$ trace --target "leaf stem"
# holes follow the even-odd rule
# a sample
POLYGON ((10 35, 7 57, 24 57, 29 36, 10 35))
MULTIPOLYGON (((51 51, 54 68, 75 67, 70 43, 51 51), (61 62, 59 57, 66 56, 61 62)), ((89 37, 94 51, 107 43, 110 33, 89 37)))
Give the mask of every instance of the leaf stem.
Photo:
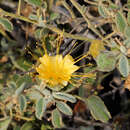
MULTIPOLYGON (((54 26, 49 24, 46 24, 41 26, 42 27, 46 28, 45 27, 51 30, 56 33, 61 34, 61 32, 64 36, 64 37, 80 40, 89 41, 90 42, 94 40, 89 38, 88 38, 84 36, 76 35, 65 32, 64 31, 59 29, 60 28, 54 27, 54 26)), ((27 18, 26 17, 11 13, 7 12, 2 9, 0 9, 0 15, 2 12, 3 15, 13 17, 11 18, 19 19, 23 21, 31 23, 36 25, 39 26, 39 23, 36 21, 31 20, 27 18)))

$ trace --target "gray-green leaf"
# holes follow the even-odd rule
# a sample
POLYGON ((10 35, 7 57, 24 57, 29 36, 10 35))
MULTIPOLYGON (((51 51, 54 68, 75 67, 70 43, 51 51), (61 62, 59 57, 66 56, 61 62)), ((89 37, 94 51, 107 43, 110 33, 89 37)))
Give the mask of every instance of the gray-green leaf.
POLYGON ((20 111, 22 112, 26 110, 27 104, 26 97, 24 95, 20 95, 19 98, 19 103, 20 111))
POLYGON ((126 26, 124 32, 125 35, 128 39, 130 36, 130 26, 126 26))
POLYGON ((50 20, 52 20, 52 21, 58 18, 59 18, 59 14, 58 13, 54 13, 54 12, 50 14, 50 20))
POLYGON ((117 29, 121 32, 123 33, 125 28, 127 25, 125 18, 121 12, 118 12, 116 15, 115 21, 116 19, 115 23, 116 22, 117 29))
POLYGON ((101 16, 105 18, 108 16, 106 12, 106 8, 102 5, 99 5, 98 7, 98 11, 101 16))
POLYGON ((129 25, 130 23, 130 12, 128 12, 127 19, 129 25))
POLYGON ((41 98, 37 101, 36 106, 36 110, 35 114, 37 118, 41 120, 42 117, 44 112, 45 112, 46 108, 46 103, 44 98, 41 98))
POLYGON ((129 74, 129 65, 128 60, 126 56, 122 55, 119 60, 119 70, 122 75, 122 76, 127 77, 129 74))
POLYGON ((11 121, 11 120, 12 119, 8 118, 4 120, 1 120, 0 123, 0 130, 7 130, 8 127, 11 121))
POLYGON ((111 117, 110 113, 109 112, 104 104, 104 102, 97 96, 92 96, 94 95, 90 96, 91 97, 87 98, 87 104, 90 111, 92 115, 95 120, 99 120, 106 123, 111 117))
POLYGON ((20 130, 33 130, 33 126, 34 127, 32 123, 31 122, 28 122, 24 123, 20 130))
POLYGON ((68 101, 72 103, 75 103, 76 102, 76 98, 69 94, 61 92, 53 92, 53 97, 57 99, 68 101))
POLYGON ((15 92, 15 96, 18 96, 22 93, 26 86, 26 83, 24 82, 20 85, 21 86, 17 88, 15 92))
POLYGON ((24 0, 30 4, 37 6, 41 6, 42 4, 42 0, 24 0))
POLYGON ((73 114, 72 109, 65 103, 60 101, 56 103, 56 105, 59 110, 66 115, 72 115, 73 114))
POLYGON ((52 116, 52 123, 55 128, 62 128, 64 126, 62 120, 62 118, 60 113, 56 108, 54 111, 53 109, 52 116))
POLYGON ((129 48, 130 48, 130 38, 127 39, 123 41, 125 42, 123 42, 126 47, 129 48))
POLYGON ((4 28, 6 30, 10 32, 12 32, 13 28, 13 25, 12 24, 8 19, 0 17, 0 23, 4 28))
POLYGON ((111 71, 115 68, 116 60, 115 56, 114 56, 110 53, 100 53, 98 56, 96 62, 97 60, 98 70, 102 71, 107 72, 111 71))

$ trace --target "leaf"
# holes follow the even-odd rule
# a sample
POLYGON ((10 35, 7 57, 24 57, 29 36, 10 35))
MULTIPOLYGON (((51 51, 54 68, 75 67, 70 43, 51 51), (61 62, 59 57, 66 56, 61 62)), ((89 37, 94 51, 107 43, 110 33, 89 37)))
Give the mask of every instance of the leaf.
POLYGON ((36 109, 35 107, 36 111, 35 114, 37 118, 41 120, 42 117, 44 112, 45 112, 46 108, 46 104, 47 105, 44 98, 40 98, 37 102, 36 105, 36 109))
POLYGON ((38 20, 38 16, 33 14, 30 14, 29 17, 29 19, 36 21, 38 20))
POLYGON ((17 88, 15 92, 15 96, 18 96, 22 93, 26 86, 26 83, 24 82, 20 85, 21 86, 17 88))
POLYGON ((8 19, 0 17, 0 23, 4 28, 6 30, 10 32, 14 31, 13 30, 13 25, 12 24, 8 19))
POLYGON ((99 5, 98 7, 98 11, 101 16, 105 18, 107 18, 108 14, 107 16, 106 8, 102 5, 99 5))
POLYGON ((94 58, 95 58, 101 53, 99 52, 105 49, 102 41, 100 40, 93 40, 90 46, 89 51, 89 55, 90 53, 93 57, 94 58))
POLYGON ((56 108, 54 111, 53 109, 52 116, 52 123, 55 128, 62 128, 64 126, 62 120, 62 118, 60 113, 56 108))
POLYGON ((24 95, 20 95, 19 98, 19 103, 20 111, 22 112, 26 110, 27 104, 26 97, 24 95))
POLYGON ((54 12, 50 14, 50 20, 52 21, 58 18, 59 18, 59 14, 58 13, 54 13, 54 12))
POLYGON ((120 50, 123 54, 127 54, 127 52, 126 48, 122 45, 120 46, 120 50))
POLYGON ((116 63, 116 59, 112 54, 107 52, 106 54, 106 52, 104 53, 99 54, 99 55, 96 60, 97 61, 98 69, 99 70, 104 72, 108 72, 113 70, 115 67, 116 63))
POLYGON ((32 64, 24 59, 25 58, 20 58, 15 61, 17 65, 22 69, 20 70, 28 71, 32 66, 32 64))
POLYGON ((92 115, 95 120, 99 120, 106 123, 111 117, 110 113, 109 112, 104 104, 104 102, 97 96, 92 96, 94 95, 90 96, 91 97, 87 98, 87 105, 92 115))
POLYGON ((18 125, 16 126, 14 126, 13 130, 20 130, 21 127, 18 125))
POLYGON ((42 0, 24 0, 30 4, 37 6, 41 6, 42 4, 42 0))
POLYGON ((110 11, 111 9, 115 10, 113 9, 118 9, 119 7, 119 6, 111 2, 109 3, 109 7, 110 11))
POLYGON ((66 115, 70 115, 70 117, 73 113, 71 108, 65 103, 61 101, 57 102, 56 101, 56 106, 60 111, 66 115))
POLYGON ((0 123, 0 130, 7 130, 9 125, 11 121, 11 120, 12 119, 8 118, 4 120, 1 120, 0 123))
POLYGON ((38 29, 35 31, 35 35, 36 39, 41 39, 43 35, 42 36, 43 29, 38 29))
POLYGON ((17 81, 17 86, 21 86, 23 83, 30 84, 32 83, 32 77, 31 79, 30 75, 23 75, 25 76, 20 76, 17 81))
POLYGON ((127 25, 125 18, 121 12, 118 12, 116 15, 116 16, 115 20, 116 24, 118 30, 123 33, 125 28, 127 25))
POLYGON ((32 91, 28 91, 27 94, 27 95, 30 100, 37 101, 41 98, 42 98, 42 96, 39 92, 35 90, 30 90, 32 91))
POLYGON ((130 12, 128 12, 127 17, 128 24, 130 25, 130 12))
POLYGON ((128 39, 130 36, 130 26, 126 26, 124 32, 125 35, 128 39))
POLYGON ((31 122, 28 122, 24 123, 20 130, 33 130, 33 124, 31 122))
POLYGON ((123 77, 127 77, 129 74, 129 65, 128 60, 126 56, 122 55, 119 60, 119 70, 123 77))
POLYGON ((61 92, 54 92, 52 93, 54 98, 62 100, 68 101, 72 103, 75 103, 76 102, 76 98, 69 94, 61 92))
POLYGON ((123 42, 126 47, 129 48, 130 48, 130 38, 127 39, 123 41, 125 42, 123 42))
POLYGON ((94 126, 90 126, 84 127, 85 126, 80 126, 80 130, 95 130, 94 126))

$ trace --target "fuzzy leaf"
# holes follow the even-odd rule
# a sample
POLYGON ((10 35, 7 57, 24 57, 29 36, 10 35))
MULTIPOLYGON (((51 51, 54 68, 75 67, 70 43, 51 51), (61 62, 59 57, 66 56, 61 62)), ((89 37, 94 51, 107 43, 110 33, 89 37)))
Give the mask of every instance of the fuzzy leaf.
POLYGON ((26 83, 24 82, 20 85, 21 86, 17 88, 15 92, 15 95, 18 96, 22 93, 26 86, 26 83))
POLYGON ((120 50, 123 54, 127 54, 127 52, 126 48, 122 45, 120 46, 120 50))
POLYGON ((13 25, 12 24, 8 19, 0 17, 0 23, 4 28, 6 30, 10 32, 14 31, 13 30, 13 25))
POLYGON ((54 111, 53 109, 52 116, 52 123, 55 128, 59 128, 63 127, 63 125, 62 118, 60 113, 56 108, 54 111))
POLYGON ((109 112, 104 104, 104 102, 97 96, 89 96, 91 97, 87 98, 87 105, 92 115, 95 120, 99 120, 106 123, 111 117, 111 116, 109 112))
POLYGON ((129 25, 130 25, 130 12, 128 12, 127 20, 129 25))
POLYGON ((50 14, 50 20, 52 20, 52 21, 58 18, 59 18, 59 14, 58 13, 54 13, 54 12, 50 14))
POLYGON ((130 48, 130 38, 129 38, 125 40, 124 41, 124 45, 128 48, 130 48))
POLYGON ((7 130, 9 125, 11 121, 11 120, 12 119, 8 118, 4 120, 1 120, 0 123, 0 130, 7 130))
POLYGON ((108 16, 106 12, 106 8, 102 5, 99 5, 98 7, 98 11, 101 16, 105 18, 108 16))
POLYGON ((20 130, 33 130, 33 124, 31 122, 28 122, 24 123, 20 130))
POLYGON ((24 0, 30 4, 37 6, 41 6, 42 4, 42 0, 24 0))
POLYGON ((115 23, 116 22, 117 29, 121 32, 123 33, 125 29, 125 28, 127 25, 125 18, 121 12, 118 12, 116 15, 115 21, 116 19, 115 23))
POLYGON ((63 113, 66 115, 72 115, 72 113, 73 115, 72 110, 66 103, 60 101, 56 103, 57 108, 63 113))
POLYGON ((26 98, 24 95, 20 95, 19 98, 19 106, 20 104, 19 108, 20 106, 20 111, 22 112, 26 110, 27 103, 26 98))
POLYGON ((126 26, 124 32, 125 35, 128 39, 130 36, 130 26, 126 26))
POLYGON ((30 100, 37 101, 41 98, 42 98, 42 96, 39 92, 35 90, 30 90, 32 91, 28 91, 27 94, 27 95, 30 100))
POLYGON ((53 92, 53 97, 57 99, 68 101, 72 103, 75 103, 76 102, 76 98, 69 94, 60 92, 53 92))
POLYGON ((46 108, 46 103, 44 98, 41 98, 37 101, 36 106, 36 110, 35 114, 37 118, 41 120, 42 117, 44 112, 45 112, 46 108))
POLYGON ((116 59, 112 54, 108 53, 101 53, 97 58, 96 62, 97 60, 98 70, 106 72, 104 71, 108 72, 111 71, 115 68, 116 60, 116 59))
POLYGON ((126 56, 122 55, 119 60, 119 70, 122 75, 122 76, 127 77, 129 74, 129 65, 128 60, 126 56))

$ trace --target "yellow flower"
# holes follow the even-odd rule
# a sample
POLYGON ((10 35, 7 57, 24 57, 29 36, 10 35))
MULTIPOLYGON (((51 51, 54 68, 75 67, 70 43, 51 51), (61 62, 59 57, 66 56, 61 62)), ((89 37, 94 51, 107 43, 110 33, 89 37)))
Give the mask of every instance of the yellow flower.
POLYGON ((79 69, 79 67, 73 64, 75 63, 73 59, 69 54, 64 57, 63 56, 58 54, 54 56, 50 56, 47 54, 46 54, 42 57, 40 57, 40 64, 37 68, 36 66, 36 70, 39 74, 39 78, 51 86, 55 86, 60 85, 66 86, 71 78, 73 73, 79 69))
POLYGON ((56 38, 56 44, 54 44, 55 46, 56 51, 56 55, 48 55, 48 52, 46 46, 45 41, 42 42, 42 46, 44 50, 44 55, 40 57, 38 61, 41 63, 37 66, 35 68, 38 74, 38 78, 41 79, 44 84, 51 88, 52 86, 55 89, 59 90, 60 89, 67 85, 69 83, 73 84, 74 82, 78 83, 78 80, 72 79, 72 77, 75 77, 76 79, 81 77, 85 78, 86 77, 93 77, 96 75, 92 73, 87 73, 87 74, 79 72, 80 73, 74 74, 74 72, 76 72, 82 66, 78 66, 74 64, 78 62, 87 56, 89 55, 87 54, 81 55, 74 60, 72 56, 70 54, 73 49, 74 48, 76 44, 74 44, 74 45, 70 51, 64 58, 62 54, 59 54, 61 42, 62 42, 60 37, 58 37, 58 41, 56 38))

